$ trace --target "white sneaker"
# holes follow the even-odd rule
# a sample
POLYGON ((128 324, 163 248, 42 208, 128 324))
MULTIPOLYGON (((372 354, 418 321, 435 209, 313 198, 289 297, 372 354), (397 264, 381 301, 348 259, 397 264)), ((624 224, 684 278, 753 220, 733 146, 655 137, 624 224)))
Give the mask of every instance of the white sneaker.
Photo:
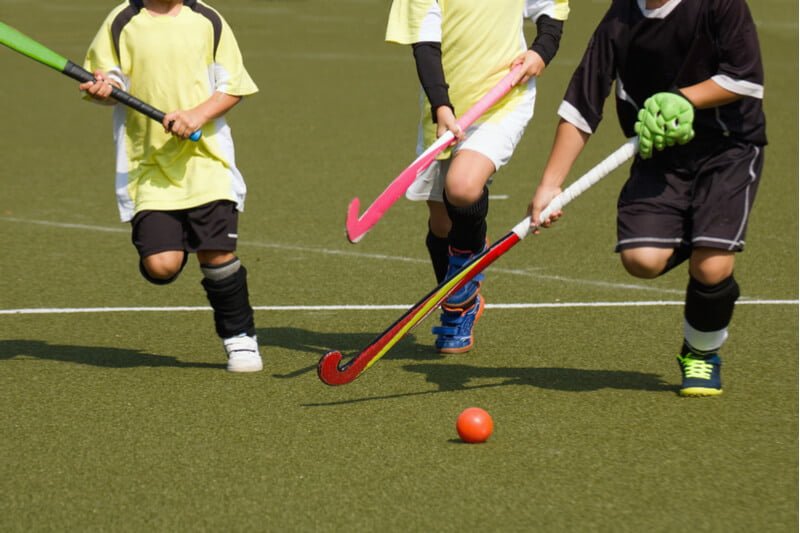
POLYGON ((258 346, 256 336, 249 336, 245 334, 237 335, 223 340, 223 344, 228 357, 227 370, 231 372, 256 372, 262 370, 263 365, 258 346))

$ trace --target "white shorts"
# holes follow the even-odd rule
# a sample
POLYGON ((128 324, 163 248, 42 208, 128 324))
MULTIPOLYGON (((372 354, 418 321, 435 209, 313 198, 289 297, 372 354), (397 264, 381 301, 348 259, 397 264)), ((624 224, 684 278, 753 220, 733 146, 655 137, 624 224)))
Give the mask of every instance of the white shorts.
MULTIPOLYGON (((498 121, 477 123, 466 129, 466 139, 453 147, 449 158, 435 161, 426 169, 419 174, 406 192, 406 198, 415 201, 428 200, 442 202, 444 183, 453 156, 460 150, 470 150, 480 153, 492 161, 496 171, 509 162, 516 147, 523 135, 527 125, 533 116, 536 92, 535 77, 529 81, 524 100, 514 109, 506 114, 498 121)), ((422 154, 427 147, 422 145, 422 128, 420 127, 418 136, 417 155, 422 154)))

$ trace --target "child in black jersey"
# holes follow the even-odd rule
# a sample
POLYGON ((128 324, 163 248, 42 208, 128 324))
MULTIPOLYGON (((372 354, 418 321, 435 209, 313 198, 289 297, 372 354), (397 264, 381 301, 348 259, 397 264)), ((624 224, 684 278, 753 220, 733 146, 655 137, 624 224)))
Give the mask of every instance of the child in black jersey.
MULTIPOLYGON (((678 359, 683 375, 680 393, 685 396, 714 396, 722 393, 719 350, 725 340, 740 288, 733 277, 735 253, 743 250, 746 226, 760 177, 766 143, 765 120, 762 109, 763 71, 756 29, 745 0, 615 0, 596 29, 583 58, 573 76, 559 110, 560 120, 551 153, 528 210, 535 224, 545 206, 556 194, 582 149, 601 121, 603 104, 616 80, 617 117, 626 136, 638 135, 641 147, 618 199, 617 248, 626 271, 639 278, 656 278, 689 258, 689 276, 684 309, 684 340, 678 359)), ((546 227, 561 215, 559 211, 542 224, 546 227)))

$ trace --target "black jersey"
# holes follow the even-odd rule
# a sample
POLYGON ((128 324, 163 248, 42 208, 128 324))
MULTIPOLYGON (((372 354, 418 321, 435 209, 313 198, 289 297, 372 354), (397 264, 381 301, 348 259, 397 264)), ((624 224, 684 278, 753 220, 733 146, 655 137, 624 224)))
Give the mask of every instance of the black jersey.
POLYGON ((559 111, 561 117, 587 133, 593 133, 601 121, 604 101, 610 93, 612 82, 616 81, 616 105, 619 122, 626 136, 633 137, 637 113, 646 99, 655 93, 696 84, 711 78, 724 88, 745 97, 727 105, 696 111, 694 125, 697 137, 711 139, 723 135, 758 144, 766 144, 765 121, 762 108, 763 88, 763 69, 755 26, 745 0, 671 0, 656 10, 645 10, 645 0, 613 0, 612 4, 595 31, 580 64, 574 73, 559 111))

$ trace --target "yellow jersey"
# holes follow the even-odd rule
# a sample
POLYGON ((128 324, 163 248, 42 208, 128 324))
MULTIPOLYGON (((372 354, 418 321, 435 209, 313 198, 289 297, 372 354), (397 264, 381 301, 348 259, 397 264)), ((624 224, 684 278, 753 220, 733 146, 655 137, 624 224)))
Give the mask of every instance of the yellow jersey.
MULTIPOLYGON (((258 89, 244 67, 241 53, 231 29, 218 12, 199 0, 186 0, 176 16, 151 14, 137 2, 125 2, 110 12, 90 46, 83 65, 89 71, 101 70, 122 85, 127 91, 164 112, 189 109, 207 100, 215 91, 240 96, 256 93, 258 89)), ((223 199, 234 201, 243 210, 246 189, 242 175, 236 168, 232 135, 223 116, 204 125, 199 142, 183 140, 164 132, 161 125, 125 106, 117 105, 114 111, 114 138, 116 146, 116 191, 121 220, 128 221, 141 210, 173 210, 184 209, 223 199)))
MULTIPOLYGON (((501 80, 507 73, 513 60, 528 48, 523 31, 524 18, 528 17, 535 21, 540 16, 547 15, 556 20, 566 20, 569 12, 568 0, 393 0, 386 32, 386 41, 406 45, 418 42, 441 42, 443 68, 449 88, 449 96, 457 115, 466 111, 501 80)), ((478 122, 496 119, 517 106, 528 88, 517 85, 506 97, 486 112, 478 122)), ((435 139, 436 127, 429 119, 421 121, 424 131, 424 143, 429 146, 435 139)))

